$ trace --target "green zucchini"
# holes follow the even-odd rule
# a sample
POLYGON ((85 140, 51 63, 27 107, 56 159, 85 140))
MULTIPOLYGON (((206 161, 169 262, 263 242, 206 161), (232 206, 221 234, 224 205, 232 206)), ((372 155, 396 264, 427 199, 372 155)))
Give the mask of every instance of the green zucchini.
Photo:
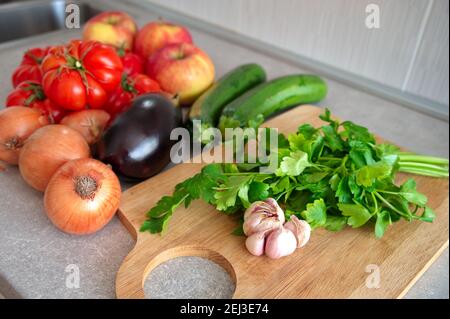
POLYGON ((265 83, 261 84, 242 95, 224 107, 219 123, 220 130, 224 133, 225 128, 246 127, 258 127, 264 120, 264 119, 275 113, 300 104, 313 103, 320 101, 327 95, 327 85, 319 76, 301 74, 299 75, 291 75, 280 77, 265 83))
POLYGON ((201 120, 203 128, 216 126, 223 109, 226 105, 250 89, 264 82, 266 78, 266 74, 263 68, 256 64, 244 64, 232 70, 223 76, 197 99, 190 110, 189 117, 192 120, 201 120))

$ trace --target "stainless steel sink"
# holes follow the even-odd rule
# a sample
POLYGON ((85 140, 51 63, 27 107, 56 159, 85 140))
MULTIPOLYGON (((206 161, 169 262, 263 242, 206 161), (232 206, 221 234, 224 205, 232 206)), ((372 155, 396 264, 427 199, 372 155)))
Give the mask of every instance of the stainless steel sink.
POLYGON ((65 28, 65 22, 66 14, 65 9, 67 4, 72 3, 76 3, 80 9, 80 23, 82 24, 100 11, 92 7, 87 2, 82 2, 59 0, 53 0, 51 1, 22 1, 6 3, 0 2, 0 43, 40 34, 65 28))

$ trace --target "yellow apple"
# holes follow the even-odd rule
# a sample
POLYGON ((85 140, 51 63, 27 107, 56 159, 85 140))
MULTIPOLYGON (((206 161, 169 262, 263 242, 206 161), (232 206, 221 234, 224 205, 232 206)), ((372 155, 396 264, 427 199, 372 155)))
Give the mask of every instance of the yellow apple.
POLYGON ((136 24, 132 18, 127 14, 123 12, 108 11, 99 14, 88 21, 84 27, 83 34, 83 40, 89 40, 98 41, 103 43, 112 45, 118 48, 122 48, 128 50, 132 49, 134 40, 137 30, 136 24))

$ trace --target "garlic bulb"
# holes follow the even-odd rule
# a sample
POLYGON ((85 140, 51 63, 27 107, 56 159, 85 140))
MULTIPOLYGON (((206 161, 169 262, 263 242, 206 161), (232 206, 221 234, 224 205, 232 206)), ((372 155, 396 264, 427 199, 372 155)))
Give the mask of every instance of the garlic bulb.
POLYGON ((297 240, 297 247, 299 248, 304 246, 309 240, 311 232, 311 228, 310 226, 306 221, 298 219, 295 215, 291 215, 290 221, 286 222, 284 225, 284 227, 292 232, 295 236, 297 240))
POLYGON ((267 232, 259 232, 253 234, 247 238, 245 244, 247 249, 251 254, 256 256, 260 256, 264 254, 265 240, 265 239, 267 232))
POLYGON ((262 201, 258 201, 253 203, 246 211, 244 215, 244 221, 243 228, 245 235, 250 236, 255 233, 267 231, 275 229, 283 225, 285 221, 284 213, 275 200, 271 198, 262 201))
POLYGON ((268 236, 266 240, 265 253, 269 258, 276 259, 292 254, 296 250, 297 246, 297 240, 294 233, 290 230, 282 226, 277 229, 272 231, 268 236))

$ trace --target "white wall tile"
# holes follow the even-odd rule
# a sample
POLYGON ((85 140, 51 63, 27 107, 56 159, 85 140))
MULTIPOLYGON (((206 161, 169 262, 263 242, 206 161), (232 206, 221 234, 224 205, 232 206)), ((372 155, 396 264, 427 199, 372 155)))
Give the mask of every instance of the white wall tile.
POLYGON ((429 1, 416 0, 255 0, 149 0, 195 17, 272 44, 394 87, 401 89, 411 61, 424 14, 429 1), (365 9, 368 3, 374 3, 380 6, 381 29, 368 29, 365 25, 366 14, 365 9))
POLYGON ((449 105, 449 0, 434 0, 433 6, 427 22, 424 34, 415 60, 411 70, 410 75, 405 81, 404 86, 406 91, 449 105))

